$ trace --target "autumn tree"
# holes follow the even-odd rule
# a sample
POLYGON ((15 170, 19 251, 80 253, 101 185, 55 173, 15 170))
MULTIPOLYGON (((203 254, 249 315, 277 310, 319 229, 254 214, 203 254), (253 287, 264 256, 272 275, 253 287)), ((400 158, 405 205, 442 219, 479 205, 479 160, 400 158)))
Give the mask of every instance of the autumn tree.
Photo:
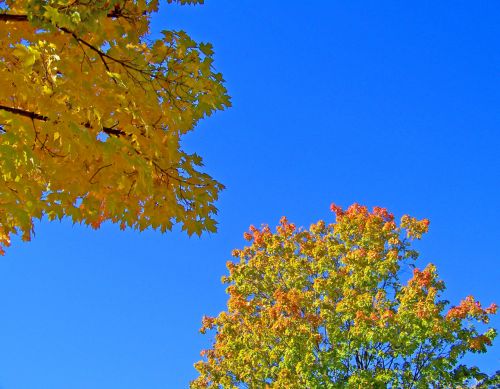
MULTIPOLYGON (((156 40, 150 34, 151 17, 158 8, 158 0, 0 0, 0 250, 9 245, 11 235, 19 233, 28 241, 33 228, 33 219, 47 215, 49 219, 69 217, 75 222, 83 222, 96 228, 107 220, 142 230, 149 227, 168 230, 178 222, 189 234, 215 230, 215 202, 222 185, 200 170, 202 162, 198 155, 185 152, 180 146, 182 136, 193 129, 199 120, 230 105, 221 74, 213 70, 213 52, 210 44, 196 42, 183 31, 163 31, 156 40)), ((202 3, 203 0, 168 0, 169 3, 202 3)))
POLYGON ((479 382, 498 382, 498 376, 489 379, 476 368, 459 364, 465 353, 484 353, 495 337, 497 331, 484 325, 497 310, 495 303, 485 308, 471 296, 464 298, 458 305, 450 307, 441 297, 446 285, 438 278, 435 265, 429 264, 423 269, 414 266, 418 253, 410 246, 428 230, 429 220, 403 216, 398 224, 386 209, 375 207, 371 213, 366 207, 355 204, 344 210, 332 204, 337 222, 328 224, 321 220, 307 229, 298 229, 284 217, 274 233, 266 225, 259 229, 251 226, 245 237, 251 245, 232 253, 240 261, 228 262, 229 275, 223 278, 229 295, 227 310, 214 317, 204 317, 201 332, 209 331, 215 335, 213 346, 202 352, 203 360, 195 364, 200 376, 190 384, 192 388, 265 388, 340 388, 347 387, 386 388, 454 388, 479 382))

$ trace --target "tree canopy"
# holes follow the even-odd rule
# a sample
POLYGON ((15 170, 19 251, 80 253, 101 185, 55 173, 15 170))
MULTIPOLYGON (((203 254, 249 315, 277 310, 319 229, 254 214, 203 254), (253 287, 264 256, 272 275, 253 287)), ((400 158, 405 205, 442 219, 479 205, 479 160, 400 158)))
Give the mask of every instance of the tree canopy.
MULTIPOLYGON (((49 219, 69 217, 75 222, 82 222, 97 228, 106 220, 142 230, 149 227, 166 231, 178 222, 190 234, 216 230, 214 202, 223 186, 201 170, 202 160, 197 154, 189 154, 181 148, 181 137, 195 127, 199 120, 230 105, 222 76, 213 69, 213 47, 207 43, 197 43, 182 31, 162 31, 160 37, 153 39, 150 34, 151 15, 158 10, 158 0, 0 0, 0 138, 0 250, 9 245, 11 235, 19 233, 28 241, 33 228, 33 219, 47 215, 49 219)), ((202 0, 168 0, 169 3, 202 3, 202 0)))
POLYGON ((226 263, 230 274, 224 278, 229 296, 227 310, 214 317, 204 317, 201 332, 216 333, 212 348, 202 351, 203 360, 195 364, 200 376, 190 384, 192 388, 264 388, 302 388, 387 387, 398 388, 459 387, 479 382, 493 382, 477 368, 459 364, 465 353, 484 353, 495 337, 497 332, 485 325, 498 308, 495 304, 484 307, 470 295, 452 307, 441 297, 446 285, 439 279, 435 265, 429 264, 422 269, 414 265, 419 255, 411 243, 428 231, 429 222, 404 215, 398 224, 386 209, 375 207, 371 213, 366 207, 355 204, 345 210, 335 205, 336 222, 328 224, 321 220, 306 229, 298 229, 284 217, 274 233, 267 225, 259 229, 252 226, 244 236, 251 244, 232 253, 239 261, 226 263))

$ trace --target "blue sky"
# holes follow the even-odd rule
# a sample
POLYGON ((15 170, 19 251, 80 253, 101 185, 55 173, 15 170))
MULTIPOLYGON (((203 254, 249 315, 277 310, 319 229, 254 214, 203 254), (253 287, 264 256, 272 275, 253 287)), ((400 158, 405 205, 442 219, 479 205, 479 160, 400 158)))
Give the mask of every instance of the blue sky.
MULTIPOLYGON (((227 186, 219 202, 219 233, 190 239, 177 230, 171 233, 122 231, 116 226, 104 225, 98 232, 68 223, 37 223, 35 238, 29 244, 16 241, 0 261, 0 389, 136 389, 183 388, 196 376, 192 364, 199 359, 199 351, 209 345, 210 337, 197 334, 202 316, 224 310, 226 298, 221 280, 231 249, 244 246, 242 234, 251 223, 276 225, 283 214, 300 226, 322 219, 334 221, 328 207, 332 201, 345 207, 354 202, 387 207, 399 217, 404 213, 431 219, 430 233, 417 245, 421 252, 420 266, 432 261, 447 284, 446 298, 455 303, 470 293, 486 304, 500 301, 499 194, 500 52, 498 48, 500 3, 493 1, 315 1, 241 1, 209 0, 201 7, 180 7, 163 4, 153 23, 154 29, 184 29, 197 40, 213 42, 217 69, 224 74, 234 107, 207 120, 185 139, 185 148, 203 155, 207 171, 227 186)), ((468 360, 491 372, 500 366, 499 340, 488 355, 475 355, 468 360)), ((493 326, 500 328, 500 319, 494 319, 493 326)))

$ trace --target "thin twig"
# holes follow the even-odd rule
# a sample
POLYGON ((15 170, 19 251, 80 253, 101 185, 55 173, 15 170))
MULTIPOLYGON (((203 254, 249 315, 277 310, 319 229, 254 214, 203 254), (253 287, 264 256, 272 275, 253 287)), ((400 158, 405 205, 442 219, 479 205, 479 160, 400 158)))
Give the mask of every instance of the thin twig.
POLYGON ((89 182, 91 184, 95 184, 98 182, 92 182, 93 178, 95 178, 96 175, 102 170, 108 167, 112 166, 112 164, 107 164, 109 165, 105 165, 97 169, 95 173, 90 177, 89 182))

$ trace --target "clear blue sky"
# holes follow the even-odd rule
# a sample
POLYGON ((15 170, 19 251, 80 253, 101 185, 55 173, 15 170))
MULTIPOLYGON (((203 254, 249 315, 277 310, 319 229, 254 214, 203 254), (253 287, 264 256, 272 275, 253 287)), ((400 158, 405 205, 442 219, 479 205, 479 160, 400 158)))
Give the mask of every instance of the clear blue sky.
MULTIPOLYGON (((208 0, 204 6, 180 8, 162 3, 162 12, 154 18, 154 29, 182 28, 198 40, 213 42, 216 52, 216 67, 224 74, 234 107, 203 122, 185 141, 185 147, 204 156, 207 171, 227 186, 219 202, 220 233, 189 239, 178 231, 172 233, 121 231, 117 226, 105 225, 99 232, 67 223, 37 223, 35 240, 27 244, 16 241, 0 261, 0 389, 148 389, 183 388, 196 376, 192 364, 199 359, 199 350, 209 345, 210 338, 198 334, 202 314, 216 314, 225 308, 226 295, 220 281, 232 248, 243 247, 242 234, 250 224, 276 224, 282 214, 302 226, 322 218, 333 220, 328 207, 331 202, 346 206, 354 202, 387 207, 399 216, 405 213, 431 219, 430 232, 419 245, 422 266, 433 261, 448 287, 445 297, 456 303, 470 293, 485 303, 500 302, 499 154, 500 96, 500 1, 475 1, 288 1, 208 0)), ((500 338, 488 356, 474 356, 471 360, 490 372, 500 366, 500 338)))

